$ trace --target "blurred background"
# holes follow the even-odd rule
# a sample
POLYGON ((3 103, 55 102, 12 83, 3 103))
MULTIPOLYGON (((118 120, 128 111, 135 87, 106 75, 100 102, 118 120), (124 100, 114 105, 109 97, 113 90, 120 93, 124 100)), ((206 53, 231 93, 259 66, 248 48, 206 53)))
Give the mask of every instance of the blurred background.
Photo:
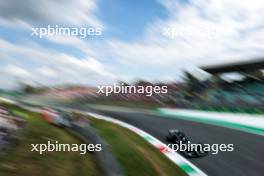
MULTIPOLYGON (((3 150, 4 162, 0 161, 0 175, 46 175, 45 169, 52 169, 52 165, 46 164, 53 159, 49 158, 42 162, 37 160, 38 156, 27 153, 27 145, 33 142, 45 142, 47 138, 57 139, 66 142, 80 142, 62 130, 38 121, 31 120, 32 116, 43 120, 41 113, 26 111, 14 105, 6 104, 7 99, 29 104, 45 106, 59 106, 83 109, 94 107, 98 105, 145 109, 152 110, 159 108, 165 108, 237 113, 263 116, 264 106, 264 2, 260 0, 243 1, 235 0, 141 0, 130 1, 114 0, 110 1, 102 0, 35 0, 0 0, 0 96, 5 103, 1 103, 0 115, 0 151, 3 150), (113 83, 137 86, 168 86, 168 93, 148 95, 134 93, 113 93, 108 96, 97 93, 98 86, 113 85, 113 83), (55 28, 93 28, 100 29, 100 35, 59 35, 53 34, 40 37, 32 34, 33 29, 48 28, 48 26, 55 28), (9 141, 16 141, 8 136, 14 136, 27 142, 16 142, 9 147, 9 141), (27 165, 17 166, 21 161, 26 161, 27 165), (48 129, 52 131, 49 133, 42 133, 48 129), (53 138, 54 133, 59 134, 53 138), (23 172, 23 167, 28 168, 23 172)), ((85 167, 91 169, 91 175, 98 175, 102 174, 100 166, 92 166, 91 163, 95 163, 93 155, 85 159, 70 153, 72 160, 54 169, 52 175, 72 175, 78 173, 74 168, 82 167, 79 175, 85 174, 85 167), (84 164, 76 165, 72 163, 76 160, 84 164), (70 170, 64 170, 68 164, 70 170)), ((221 175, 221 171, 209 170, 209 161, 205 164, 197 164, 213 175, 221 175)), ((173 175, 175 169, 168 164, 164 175, 173 175)), ((141 175, 160 175, 159 171, 151 173, 150 169, 141 175)), ((240 175, 240 172, 226 170, 226 174, 240 175)), ((107 125, 98 127, 98 122, 92 122, 96 128, 107 129, 107 125)), ((54 154, 56 159, 55 163, 66 159, 54 154)), ((129 175, 136 175, 130 170, 124 172, 129 175)), ((139 166, 130 165, 126 168, 135 168, 139 166)), ((119 157, 125 154, 115 153, 119 157)), ((134 158, 135 162, 142 159, 134 158)), ((150 160, 143 163, 151 164, 150 160)))
POLYGON ((9 2, 2 0, 0 17, 1 67, 1 95, 40 94, 50 98, 61 98, 71 101, 84 103, 109 102, 115 101, 121 103, 125 101, 136 104, 154 104, 158 106, 176 106, 190 108, 203 108, 224 106, 230 109, 251 107, 259 112, 263 103, 263 32, 261 12, 264 6, 261 1, 242 3, 238 1, 230 2, 224 0, 220 1, 191 1, 149 0, 142 2, 124 2, 116 0, 112 2, 105 2, 101 0, 92 0, 60 3, 56 1, 46 1, 34 2, 30 0, 23 2, 13 0, 9 2), (106 97, 96 94, 97 85, 113 85, 113 83, 125 83, 129 85, 168 85, 169 93, 165 95, 160 94, 149 97, 143 95, 131 94, 127 95, 119 94, 106 97), (84 38, 80 35, 47 35, 42 38, 32 34, 33 29, 47 27, 56 28, 99 28, 102 35, 88 35, 84 38))

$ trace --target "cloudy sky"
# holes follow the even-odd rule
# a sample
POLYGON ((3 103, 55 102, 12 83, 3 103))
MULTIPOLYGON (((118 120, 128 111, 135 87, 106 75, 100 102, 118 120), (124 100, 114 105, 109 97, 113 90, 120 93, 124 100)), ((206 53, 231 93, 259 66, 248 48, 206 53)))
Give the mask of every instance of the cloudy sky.
POLYGON ((37 0, 0 0, 0 88, 15 88, 20 83, 26 82, 31 84, 46 85, 75 84, 89 85, 108 84, 118 80, 132 80, 140 78, 156 81, 161 80, 180 80, 182 70, 188 70, 195 73, 199 66, 247 60, 264 56, 264 0, 243 1, 239 0, 137 0, 130 1, 120 0, 37 0), (69 27, 93 27, 102 29, 102 36, 88 36, 83 39, 78 36, 47 36, 40 39, 36 36, 31 36, 32 28, 49 26, 47 25, 69 27))

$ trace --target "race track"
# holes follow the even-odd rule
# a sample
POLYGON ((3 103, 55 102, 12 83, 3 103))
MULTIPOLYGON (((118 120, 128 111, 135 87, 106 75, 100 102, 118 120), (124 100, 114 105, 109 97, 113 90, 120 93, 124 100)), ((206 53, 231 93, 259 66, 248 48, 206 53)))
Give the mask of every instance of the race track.
POLYGON ((244 132, 227 128, 195 122, 165 117, 157 114, 138 112, 130 112, 106 110, 97 110, 93 109, 93 111, 99 114, 106 115, 123 121, 131 124, 151 134, 165 143, 165 137, 169 129, 176 128, 181 130, 186 133, 187 137, 189 137, 191 141, 213 144, 215 143, 220 144, 227 144, 231 143, 234 144, 235 151, 231 152, 221 152, 216 155, 210 154, 207 157, 190 159, 190 161, 210 176, 264 176, 264 137, 259 135, 251 134, 244 132))

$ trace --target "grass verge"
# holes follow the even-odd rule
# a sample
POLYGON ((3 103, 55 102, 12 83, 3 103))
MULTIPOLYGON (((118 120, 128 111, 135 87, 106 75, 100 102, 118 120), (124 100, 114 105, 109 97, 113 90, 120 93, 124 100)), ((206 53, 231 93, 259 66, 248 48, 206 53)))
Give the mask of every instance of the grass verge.
POLYGON ((182 170, 160 153, 160 151, 155 148, 145 141, 139 136, 132 132, 124 128, 112 123, 97 119, 91 118, 91 123, 92 125, 106 141, 109 145, 112 151, 122 166, 126 175, 129 176, 138 176, 136 175, 145 176, 181 176, 186 175, 182 170))
POLYGON ((77 152, 52 152, 46 153, 42 155, 36 152, 31 152, 31 145, 29 144, 45 143, 49 140, 56 140, 60 143, 79 144, 82 142, 75 138, 62 129, 53 126, 46 123, 39 118, 39 114, 30 112, 17 108, 12 107, 13 111, 17 114, 23 117, 27 120, 27 124, 24 133, 23 138, 7 155, 1 156, 0 161, 0 175, 9 176, 13 176, 17 175, 22 176, 27 176, 31 175, 44 176, 50 175, 55 176, 83 176, 81 175, 90 176, 97 176, 102 175, 96 163, 94 156, 91 154, 81 155, 77 152))

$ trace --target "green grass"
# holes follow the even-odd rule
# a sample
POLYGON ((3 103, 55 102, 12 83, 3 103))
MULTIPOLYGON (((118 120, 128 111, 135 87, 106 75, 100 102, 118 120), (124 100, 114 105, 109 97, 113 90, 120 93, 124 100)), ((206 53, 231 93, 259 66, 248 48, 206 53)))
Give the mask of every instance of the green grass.
POLYGON ((56 176, 95 176, 102 175, 96 163, 94 156, 91 154, 81 155, 77 152, 52 152, 46 153, 42 155, 36 152, 31 152, 31 145, 29 144, 45 143, 49 140, 56 140, 60 143, 67 143, 72 144, 74 143, 79 144, 82 142, 72 136, 62 129, 53 126, 48 124, 41 119, 38 114, 12 107, 15 113, 23 117, 27 120, 27 124, 24 132, 23 139, 10 151, 5 155, 0 157, 0 175, 7 176, 17 176, 15 175, 24 176, 45 176, 49 175, 56 176))
POLYGON ((126 175, 129 176, 179 176, 186 175, 182 170, 169 160, 162 154, 161 154, 159 150, 155 148, 145 141, 138 135, 124 128, 114 124, 101 120, 91 118, 91 124, 108 143, 112 151, 122 166, 126 175))
MULTIPOLYGON (((264 109, 262 108, 256 108, 248 107, 250 108, 231 107, 218 107, 204 106, 200 106, 197 104, 193 104, 193 106, 189 108, 192 110, 202 110, 207 111, 222 112, 239 113, 250 114, 263 115, 264 113, 264 109)), ((116 106, 130 108, 136 108, 143 109, 154 110, 162 107, 161 105, 153 103, 143 102, 134 102, 116 101, 94 101, 96 102, 91 102, 87 104, 87 106, 92 105, 101 105, 116 106)))
POLYGON ((262 108, 255 108, 249 107, 247 108, 243 107, 245 108, 237 107, 219 107, 221 106, 217 107, 203 106, 199 106, 198 104, 194 104, 192 108, 198 110, 209 111, 222 112, 239 113, 249 114, 258 115, 263 115, 264 113, 264 109, 262 108))

